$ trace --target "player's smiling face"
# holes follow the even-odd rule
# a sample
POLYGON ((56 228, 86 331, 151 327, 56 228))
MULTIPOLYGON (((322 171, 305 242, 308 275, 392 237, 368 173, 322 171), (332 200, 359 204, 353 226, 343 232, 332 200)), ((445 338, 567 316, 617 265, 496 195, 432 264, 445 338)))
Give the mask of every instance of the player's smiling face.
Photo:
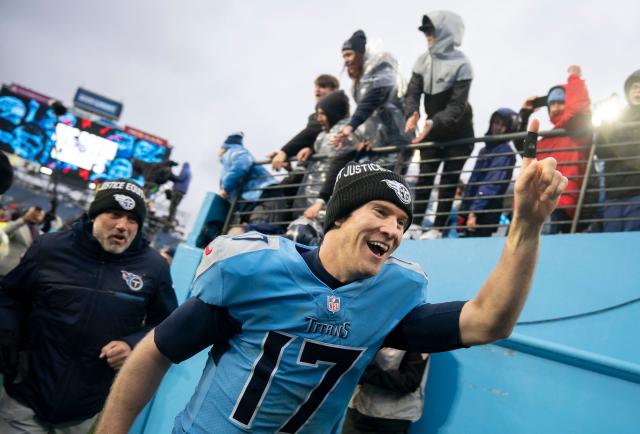
MULTIPOLYGON (((401 241, 405 224, 408 218, 407 214, 393 203, 375 199, 352 212, 348 218, 336 222, 336 226, 339 226, 340 241, 338 254, 341 258, 343 272, 348 276, 348 280, 352 280, 370 277, 377 274, 391 254, 399 245, 401 241)), ((340 276, 335 276, 341 280, 346 281, 340 276)))

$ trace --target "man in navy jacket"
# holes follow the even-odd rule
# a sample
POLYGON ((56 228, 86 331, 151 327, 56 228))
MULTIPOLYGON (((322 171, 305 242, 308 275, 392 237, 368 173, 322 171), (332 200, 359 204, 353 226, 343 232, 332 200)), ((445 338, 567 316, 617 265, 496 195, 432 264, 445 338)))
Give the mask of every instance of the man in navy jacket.
MULTIPOLYGON (((487 139, 485 147, 480 150, 476 159, 474 168, 464 192, 461 210, 466 220, 466 235, 473 237, 491 236, 497 229, 499 223, 504 201, 504 196, 509 186, 516 160, 515 153, 508 140, 500 139, 487 139)), ((517 127, 517 114, 509 108, 500 108, 491 115, 489 129, 485 135, 490 136, 499 135, 514 132, 517 127)))
POLYGON ((177 305, 167 262, 150 247, 141 230, 146 214, 144 194, 140 187, 125 178, 102 183, 87 214, 68 230, 44 235, 36 240, 26 252, 19 265, 0 282, 0 371, 4 376, 5 393, 0 400, 0 433, 49 433, 64 429, 65 433, 87 433, 104 403, 116 373, 139 340, 173 311, 177 305))

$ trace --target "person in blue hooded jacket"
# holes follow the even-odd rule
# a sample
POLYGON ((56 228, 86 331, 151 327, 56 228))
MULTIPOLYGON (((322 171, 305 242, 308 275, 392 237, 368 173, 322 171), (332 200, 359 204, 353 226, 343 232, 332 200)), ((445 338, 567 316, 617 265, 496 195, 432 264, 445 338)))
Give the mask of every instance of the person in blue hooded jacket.
POLYGON ((251 202, 240 204, 239 211, 250 211, 255 206, 255 202, 263 196, 263 188, 277 183, 276 179, 261 165, 255 165, 255 159, 251 153, 243 146, 244 132, 235 132, 228 136, 222 145, 220 151, 220 160, 222 167, 219 195, 225 199, 233 199, 241 186, 240 199, 251 202))
MULTIPOLYGON (((490 236, 496 231, 499 222, 505 194, 509 185, 515 163, 515 153, 508 140, 497 139, 493 140, 487 139, 485 147, 480 150, 472 173, 464 192, 461 210, 463 214, 466 210, 466 234, 473 237, 490 236)), ((512 133, 517 126, 517 113, 508 108, 500 108, 491 115, 489 131, 485 134, 489 136, 512 133)))

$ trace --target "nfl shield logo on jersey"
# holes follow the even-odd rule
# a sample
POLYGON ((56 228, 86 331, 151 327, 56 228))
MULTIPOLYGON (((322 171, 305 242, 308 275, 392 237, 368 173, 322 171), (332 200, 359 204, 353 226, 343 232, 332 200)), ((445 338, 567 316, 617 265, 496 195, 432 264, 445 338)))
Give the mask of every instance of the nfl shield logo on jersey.
POLYGON ((327 296, 327 308, 330 312, 334 313, 339 311, 340 309, 340 298, 332 295, 328 295, 330 296, 327 296))

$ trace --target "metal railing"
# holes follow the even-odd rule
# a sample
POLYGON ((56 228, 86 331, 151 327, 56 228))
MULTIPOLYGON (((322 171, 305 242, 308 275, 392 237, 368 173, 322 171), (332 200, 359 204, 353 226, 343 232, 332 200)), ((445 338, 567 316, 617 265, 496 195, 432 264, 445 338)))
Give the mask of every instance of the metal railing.
MULTIPOLYGON (((640 185, 620 187, 608 187, 605 179, 620 176, 640 175, 640 139, 615 143, 596 143, 597 129, 572 131, 572 136, 591 137, 590 145, 539 150, 538 155, 543 156, 547 153, 572 152, 577 151, 585 157, 570 161, 559 162, 558 167, 561 172, 563 166, 576 165, 582 168, 578 175, 568 176, 569 179, 578 180, 581 185, 579 189, 566 190, 565 194, 578 195, 575 205, 558 206, 558 209, 570 210, 566 218, 554 221, 555 225, 564 225, 566 232, 598 231, 597 225, 610 221, 637 221, 640 217, 620 217, 605 219, 601 213, 608 206, 640 205, 638 198, 618 201, 614 205, 603 200, 607 192, 640 190, 640 185), (639 150, 635 156, 600 158, 597 149, 620 147, 637 146, 639 150), (638 169, 614 172, 601 170, 604 162, 636 160, 638 169)), ((438 193, 447 188, 452 189, 460 186, 460 181, 454 184, 436 183, 422 186, 421 179, 432 177, 454 176, 465 181, 473 172, 478 155, 455 157, 447 159, 426 159, 416 161, 410 157, 415 151, 436 147, 441 148, 488 141, 501 142, 523 140, 527 132, 519 132, 500 135, 469 138, 437 143, 431 142, 401 146, 388 146, 375 149, 370 152, 371 157, 397 152, 399 157, 395 162, 393 170, 406 176, 412 181, 413 193, 420 190, 432 190, 431 198, 427 200, 416 200, 414 205, 428 205, 427 211, 413 215, 431 222, 431 228, 444 232, 454 230, 462 234, 472 235, 467 224, 458 225, 458 217, 468 215, 467 204, 479 198, 458 194, 454 197, 438 197, 438 193), (428 163, 437 163, 464 159, 466 163, 462 170, 433 172, 412 174, 410 166, 428 163), (439 205, 451 201, 451 210, 444 212, 433 211, 436 200, 439 205), (432 225, 438 217, 446 219, 446 224, 437 226, 432 225)), ((292 205, 302 199, 314 199, 318 196, 304 194, 305 186, 312 185, 319 188, 321 183, 312 184, 305 182, 304 169, 293 167, 293 172, 277 172, 273 174, 279 183, 256 189, 268 197, 249 202, 237 196, 231 202, 231 207, 223 229, 223 234, 233 227, 253 222, 251 218, 256 214, 256 207, 262 205, 259 209, 261 221, 284 228, 305 211, 306 207, 292 205), (299 173, 294 182, 285 182, 291 173, 299 173), (276 194, 287 190, 296 194, 276 194)), ((509 184, 506 193, 499 195, 486 195, 481 198, 492 200, 501 205, 474 211, 475 215, 500 213, 503 222, 476 225, 475 228, 499 229, 508 227, 512 209, 511 203, 513 198, 512 188, 513 178, 499 181, 483 181, 464 184, 464 191, 471 186, 509 184)), ((517 157, 515 166, 504 166, 477 170, 478 173, 505 170, 513 172, 520 169, 521 159, 517 157)), ((540 137, 560 137, 569 135, 566 130, 552 130, 539 133, 540 137)), ((619 128, 640 130, 640 122, 619 124, 619 128)), ((512 155, 508 152, 481 155, 483 159, 512 155)), ((313 155, 309 162, 314 162, 323 159, 313 155)), ((263 160, 255 164, 268 165, 271 161, 263 160)), ((243 190, 241 184, 236 191, 243 190)))

